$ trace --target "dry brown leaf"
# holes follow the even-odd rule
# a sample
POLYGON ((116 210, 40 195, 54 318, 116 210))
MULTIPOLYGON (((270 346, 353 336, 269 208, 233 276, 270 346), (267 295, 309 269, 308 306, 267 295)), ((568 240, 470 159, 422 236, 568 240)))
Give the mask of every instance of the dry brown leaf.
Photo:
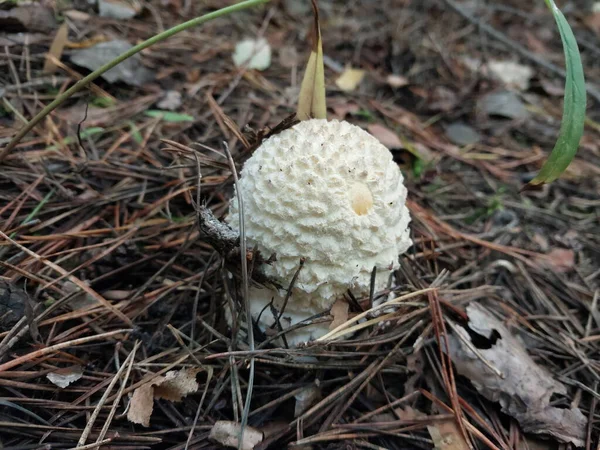
POLYGON ((321 391, 319 387, 311 385, 297 393, 294 397, 296 401, 295 406, 294 417, 298 417, 304 413, 321 399, 321 391))
POLYGON ((395 414, 402 420, 409 421, 413 421, 417 419, 422 419, 427 417, 427 415, 409 406, 401 407, 394 409, 395 414))
POLYGON ((201 369, 199 368, 190 368, 177 371, 171 371, 167 372, 164 378, 154 385, 154 397, 157 399, 165 399, 174 402, 180 402, 183 398, 189 394, 197 392, 199 386, 195 378, 201 369))
POLYGON ((60 61, 65 46, 68 41, 68 25, 66 22, 61 25, 56 34, 48 52, 42 72, 50 74, 54 72, 57 68, 56 64, 55 64, 50 56, 54 57, 55 59, 60 61))
POLYGON ((403 144, 397 134, 388 128, 380 124, 372 124, 367 127, 370 134, 377 138, 381 143, 389 149, 403 148, 403 144))
POLYGON ((70 19, 74 21, 78 21, 85 22, 89 20, 91 18, 90 14, 88 14, 84 12, 78 10, 72 9, 73 10, 68 10, 63 12, 62 14, 70 19))
POLYGON ((332 104, 330 104, 330 108, 333 110, 335 118, 340 120, 344 120, 347 115, 350 114, 356 113, 360 110, 360 106, 355 103, 344 101, 340 102, 335 102, 332 104))
POLYGON ((343 299, 338 299, 332 306, 330 310, 330 315, 332 315, 333 319, 329 327, 330 331, 336 328, 340 325, 344 323, 348 320, 348 314, 349 306, 347 302, 343 299))
POLYGON ((150 423, 150 418, 153 410, 154 402, 154 387, 150 384, 145 384, 135 390, 132 396, 127 414, 127 418, 130 422, 140 424, 145 427, 149 427, 150 423))
POLYGON ((74 382, 80 379, 83 375, 83 370, 81 366, 73 366, 71 367, 63 368, 47 374, 46 377, 47 379, 57 386, 61 388, 65 388, 74 382))
POLYGON ((505 326, 488 311, 478 304, 472 303, 467 308, 470 329, 492 342, 491 347, 476 349, 478 354, 473 351, 475 345, 467 331, 461 326, 455 326, 461 337, 454 334, 449 335, 449 352, 458 372, 468 378, 479 392, 489 400, 499 402, 503 411, 516 419, 525 432, 551 435, 562 442, 569 442, 581 447, 584 443, 586 418, 578 408, 557 408, 550 405, 550 399, 553 394, 565 395, 567 391, 564 385, 554 380, 546 369, 536 364, 528 354, 523 346, 505 326))
POLYGON ((316 1, 312 0, 312 4, 314 15, 313 30, 312 28, 311 37, 313 42, 311 52, 301 86, 298 103, 297 112, 297 118, 300 120, 307 120, 313 118, 326 119, 326 104, 323 54, 318 9, 316 1))
POLYGON ((469 446, 462 435, 454 420, 447 420, 447 421, 436 423, 437 424, 426 426, 437 450, 470 450, 469 446))
POLYGON ((145 384, 136 389, 132 396, 127 416, 127 418, 130 422, 140 424, 145 427, 149 426, 154 404, 154 399, 164 399, 175 402, 179 402, 184 397, 191 393, 197 392, 199 386, 194 377, 202 370, 199 368, 190 368, 177 371, 170 371, 166 373, 164 377, 160 376, 145 384))
MULTIPOLYGON (((229 447, 238 448, 238 440, 241 428, 239 423, 231 421, 217 421, 213 426, 208 437, 212 440, 216 441, 225 446, 229 447)), ((259 443, 263 441, 263 433, 251 427, 247 426, 244 429, 243 441, 241 448, 243 450, 252 450, 259 443)))
POLYGON ((358 86, 363 79, 365 75, 365 71, 358 69, 354 69, 348 66, 339 77, 335 81, 336 85, 342 90, 348 92, 354 91, 358 86))
POLYGON ((572 270, 575 265, 575 253, 572 249, 556 248, 544 255, 541 255, 536 258, 536 262, 542 266, 559 273, 564 273, 572 270))

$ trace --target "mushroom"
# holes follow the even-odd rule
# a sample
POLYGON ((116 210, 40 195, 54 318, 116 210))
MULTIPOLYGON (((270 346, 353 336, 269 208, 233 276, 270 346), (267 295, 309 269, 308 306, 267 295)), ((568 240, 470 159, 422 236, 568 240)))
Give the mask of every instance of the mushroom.
MULTIPOLYGON (((389 150, 374 137, 360 128, 345 121, 312 119, 303 121, 265 140, 243 166, 238 186, 244 206, 244 220, 245 234, 249 248, 257 248, 265 257, 276 254, 276 260, 261 267, 262 273, 282 287, 250 286, 248 301, 253 319, 261 330, 278 329, 277 319, 281 314, 280 323, 284 330, 317 314, 325 312, 350 289, 356 297, 369 294, 372 270, 376 268, 376 290, 384 289, 392 271, 398 268, 400 255, 412 245, 408 227, 410 216, 405 203, 407 191, 403 183, 403 177, 389 150), (298 274, 282 314, 287 292, 296 273, 298 274), (299 271, 301 259, 304 263, 299 271)), ((319 322, 286 333, 286 341, 292 346, 318 338, 329 331, 330 322, 319 322)), ((232 228, 239 231, 238 193, 232 197, 227 221, 232 228)))

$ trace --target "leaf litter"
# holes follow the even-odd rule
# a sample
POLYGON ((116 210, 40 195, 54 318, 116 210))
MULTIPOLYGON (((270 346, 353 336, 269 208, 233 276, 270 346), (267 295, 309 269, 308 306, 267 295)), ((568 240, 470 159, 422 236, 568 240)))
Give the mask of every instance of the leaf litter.
POLYGON ((468 378, 480 393, 489 400, 501 403, 502 410, 516 419, 524 431, 539 434, 549 434, 564 442, 569 442, 579 447, 584 445, 586 418, 579 408, 571 407, 554 407, 549 403, 554 395, 565 395, 567 391, 565 385, 555 380, 547 370, 534 362, 525 349, 523 345, 504 325, 482 306, 472 302, 466 309, 469 320, 467 325, 470 330, 493 342, 490 348, 475 348, 474 340, 464 327, 457 325, 457 332, 461 336, 449 335, 449 352, 458 372, 468 378))
MULTIPOLYGON (((314 78, 306 112, 322 114, 320 93, 327 85, 329 111, 377 134, 377 125, 392 133, 394 156, 405 172, 414 245, 386 289, 374 297, 416 295, 379 316, 368 313, 370 299, 346 295, 348 319, 366 313, 361 329, 330 342, 292 349, 277 346, 271 336, 257 336, 254 352, 224 324, 222 302, 241 303, 238 265, 228 266, 196 226, 196 197, 221 219, 233 188, 229 163, 221 154, 226 140, 236 166, 240 168, 255 142, 287 127, 295 104, 311 45, 304 39, 312 22, 309 3, 287 2, 208 23, 145 50, 138 61, 154 76, 141 86, 99 79, 38 125, 2 163, 0 181, 0 282, 10 285, 10 296, 0 299, 0 400, 2 407, 2 445, 23 448, 42 441, 47 446, 75 448, 87 428, 91 443, 102 436, 115 448, 190 448, 221 445, 208 439, 215 423, 228 422, 227 438, 237 439, 248 385, 250 356, 255 359, 254 389, 248 417, 249 436, 261 437, 254 449, 297 447, 328 448, 463 448, 465 444, 492 449, 527 448, 538 435, 552 448, 560 441, 550 433, 532 434, 498 402, 488 400, 439 350, 455 333, 450 324, 469 331, 466 304, 480 302, 515 335, 550 386, 564 388, 542 406, 584 415, 584 445, 597 447, 599 430, 597 418, 599 325, 598 316, 598 200, 597 105, 591 100, 583 145, 574 164, 580 176, 561 179, 539 191, 519 193, 520 186, 538 171, 558 132, 562 99, 556 87, 565 85, 561 75, 514 51, 514 43, 524 43, 547 63, 561 61, 559 35, 551 32, 546 11, 514 0, 503 3, 503 10, 483 3, 471 11, 478 24, 458 13, 449 1, 426 3, 385 0, 375 9, 350 1, 341 13, 334 2, 320 0, 324 85, 314 78), (514 93, 521 104, 505 121, 476 114, 480 99, 508 88, 480 66, 491 59, 516 62, 536 71, 527 91, 514 93), (266 38, 274 55, 266 72, 238 70, 231 58, 235 45, 250 34, 266 38), (198 373, 181 401, 155 400, 154 379, 210 364, 214 377, 198 373), (340 91, 334 83, 347 64, 369 72, 354 91, 340 91), (476 129, 480 139, 464 148, 445 134, 454 122, 476 129), (85 367, 85 376, 60 389, 46 375, 72 366, 85 367), (511 42, 511 47, 492 36, 487 48, 472 29, 487 22, 511 42), (128 421, 125 412, 131 408, 148 427, 128 421), (463 54, 475 61, 476 71, 466 66, 463 54), (435 298, 421 290, 434 285, 435 298), (423 155, 417 165, 409 152, 423 155), (33 427, 24 418, 40 422, 33 427)), ((4 52, 0 113, 0 148, 22 123, 14 110, 28 119, 87 71, 69 58, 82 48, 94 49, 101 38, 136 43, 163 29, 222 6, 219 2, 194 3, 171 0, 126 20, 100 18, 95 10, 74 2, 62 16, 69 18, 69 39, 54 75, 43 74, 43 65, 57 31, 57 21, 0 31, 4 52)), ((584 59, 591 82, 598 82, 590 60, 595 48, 584 59)), ((577 37, 586 35, 582 23, 575 22, 577 37)), ((251 266, 260 263, 260 256, 250 250, 251 266)), ((4 18, 16 8, 3 4, 4 18)))

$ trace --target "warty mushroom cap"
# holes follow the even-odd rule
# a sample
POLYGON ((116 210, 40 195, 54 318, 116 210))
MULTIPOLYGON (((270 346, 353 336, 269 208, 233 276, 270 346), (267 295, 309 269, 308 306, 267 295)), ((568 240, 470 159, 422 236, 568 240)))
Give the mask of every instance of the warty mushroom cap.
MULTIPOLYGON (((322 311, 327 309, 350 288, 357 296, 368 293, 372 271, 375 266, 378 272, 378 285, 387 280, 390 271, 398 267, 398 256, 406 251, 411 244, 408 227, 410 216, 405 204, 407 191, 403 183, 403 177, 389 150, 374 137, 360 128, 344 121, 314 119, 303 121, 264 141, 244 165, 238 185, 244 204, 244 224, 248 248, 257 248, 265 258, 275 253, 276 261, 262 266, 263 273, 287 289, 299 266, 300 258, 306 259, 294 286, 293 294, 286 308, 286 313, 322 311)), ((285 294, 266 289, 253 288, 250 297, 253 314, 259 305, 266 305, 275 297, 274 308, 280 307, 285 294)), ((233 195, 227 220, 232 228, 239 230, 239 212, 237 195, 233 195)), ((268 310, 262 314, 272 317, 268 310)))

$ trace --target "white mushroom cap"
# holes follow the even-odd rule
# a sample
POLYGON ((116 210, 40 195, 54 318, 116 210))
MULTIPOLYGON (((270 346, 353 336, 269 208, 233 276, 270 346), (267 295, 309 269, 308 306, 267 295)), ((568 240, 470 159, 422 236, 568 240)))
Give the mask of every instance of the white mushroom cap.
MULTIPOLYGON (((343 121, 315 119, 304 121, 265 140, 243 167, 239 183, 244 205, 245 232, 249 248, 257 247, 266 259, 273 253, 278 260, 261 268, 265 274, 287 288, 299 266, 300 259, 305 257, 305 263, 299 274, 285 312, 291 314, 298 312, 309 315, 326 310, 350 288, 357 295, 368 293, 372 269, 377 266, 379 282, 386 281, 391 270, 398 268, 398 256, 406 251, 411 244, 408 227, 410 216, 405 204, 407 191, 403 184, 403 177, 389 150, 374 137, 360 128, 343 121)), ((263 304, 283 295, 264 289, 252 289, 250 303, 263 304)), ((239 220, 237 195, 233 195, 227 220, 234 229, 238 229, 239 220)))

